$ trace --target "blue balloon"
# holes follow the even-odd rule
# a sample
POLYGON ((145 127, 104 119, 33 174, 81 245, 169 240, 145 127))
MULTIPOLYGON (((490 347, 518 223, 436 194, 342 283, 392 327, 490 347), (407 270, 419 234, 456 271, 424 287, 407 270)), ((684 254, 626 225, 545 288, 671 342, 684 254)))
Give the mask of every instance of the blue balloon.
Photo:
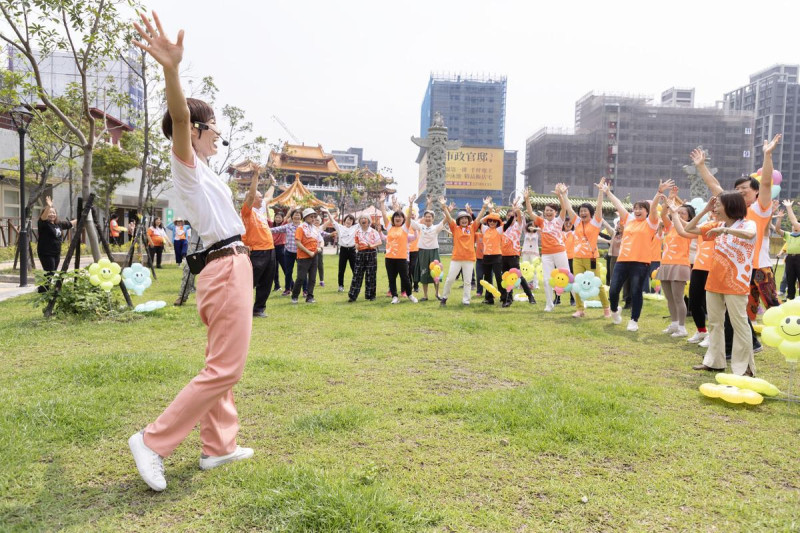
POLYGON ((600 279, 592 271, 587 271, 576 275, 571 287, 572 292, 578 296, 583 300, 588 300, 597 297, 602 283, 600 279))
POLYGON ((781 191, 781 186, 779 185, 772 185, 771 196, 772 199, 776 199, 779 195, 781 191))

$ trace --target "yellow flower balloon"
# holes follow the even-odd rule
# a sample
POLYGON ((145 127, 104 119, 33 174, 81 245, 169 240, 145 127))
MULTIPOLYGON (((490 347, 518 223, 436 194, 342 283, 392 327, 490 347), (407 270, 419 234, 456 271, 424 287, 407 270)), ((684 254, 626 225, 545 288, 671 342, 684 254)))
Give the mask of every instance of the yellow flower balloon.
POLYGON ((90 276, 90 283, 95 286, 98 286, 106 292, 110 292, 112 288, 120 283, 121 279, 121 267, 117 264, 112 262, 107 258, 102 258, 96 263, 91 264, 88 269, 90 276))
POLYGON ((800 362, 800 299, 794 299, 779 306, 768 309, 763 316, 764 326, 761 333, 762 340, 769 346, 776 347, 784 356, 787 362, 800 362))

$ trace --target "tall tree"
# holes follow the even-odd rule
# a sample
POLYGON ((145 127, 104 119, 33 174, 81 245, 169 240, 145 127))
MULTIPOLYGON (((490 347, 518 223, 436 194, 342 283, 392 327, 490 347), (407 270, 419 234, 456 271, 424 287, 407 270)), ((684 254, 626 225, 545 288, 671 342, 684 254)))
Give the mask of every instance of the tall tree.
MULTIPOLYGON (((120 14, 122 9, 136 7, 134 0, 0 0, 0 9, 7 26, 0 31, 0 38, 26 59, 30 67, 29 76, 23 82, 27 89, 23 94, 32 96, 32 104, 42 103, 48 111, 56 115, 74 139, 64 138, 66 142, 73 143, 82 150, 81 184, 82 194, 86 198, 91 191, 93 154, 95 146, 105 133, 107 126, 106 116, 91 112, 98 102, 122 104, 127 96, 118 92, 109 78, 95 81, 94 74, 102 71, 108 61, 115 60, 128 45, 125 39, 129 25, 120 14), (63 52, 73 61, 78 75, 77 85, 81 99, 80 121, 84 123, 84 127, 60 107, 54 95, 50 93, 42 72, 42 63, 56 51, 63 52)), ((93 228, 88 225, 94 259, 99 258, 99 250, 93 228)))
POLYGON ((141 145, 141 130, 123 134, 120 141, 120 146, 109 144, 102 144, 95 149, 93 160, 93 174, 95 179, 98 196, 97 202, 98 208, 103 210, 106 222, 110 217, 110 210, 115 190, 121 185, 133 181, 125 174, 131 170, 137 168, 140 162, 140 155, 137 150, 141 145))

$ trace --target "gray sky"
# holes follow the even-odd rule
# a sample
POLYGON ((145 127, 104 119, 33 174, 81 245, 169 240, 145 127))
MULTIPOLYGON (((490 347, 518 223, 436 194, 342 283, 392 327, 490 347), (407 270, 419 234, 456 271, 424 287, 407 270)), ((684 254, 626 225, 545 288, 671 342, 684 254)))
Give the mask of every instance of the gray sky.
POLYGON ((158 12, 166 30, 173 39, 179 28, 186 30, 184 61, 196 76, 212 75, 220 89, 218 103, 242 106, 258 132, 271 141, 290 138, 271 117, 277 114, 304 144, 321 144, 325 150, 364 147, 364 156, 392 169, 404 196, 417 190, 416 148, 408 138, 419 133, 420 107, 430 73, 490 73, 508 76, 505 149, 518 150, 518 173, 525 169, 525 139, 543 126, 573 126, 575 100, 592 90, 655 95, 672 86, 695 87, 698 104, 712 104, 725 93, 747 83, 749 74, 777 63, 800 63, 794 28, 800 16, 800 3, 783 0, 760 4, 750 1, 711 2, 678 0, 669 2, 603 1, 543 2, 409 0, 392 6, 385 2, 345 1, 338 2, 270 0, 266 1, 150 0, 147 4, 158 12))

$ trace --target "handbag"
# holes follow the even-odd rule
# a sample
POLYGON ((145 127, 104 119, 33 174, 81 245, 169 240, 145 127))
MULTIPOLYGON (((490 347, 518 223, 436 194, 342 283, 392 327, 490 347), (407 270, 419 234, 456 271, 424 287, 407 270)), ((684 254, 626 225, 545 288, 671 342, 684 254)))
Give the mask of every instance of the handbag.
POLYGON ((221 248, 227 245, 241 240, 241 235, 236 235, 220 241, 219 241, 204 249, 185 256, 190 272, 195 276, 199 275, 202 270, 206 266, 208 253, 221 248))

